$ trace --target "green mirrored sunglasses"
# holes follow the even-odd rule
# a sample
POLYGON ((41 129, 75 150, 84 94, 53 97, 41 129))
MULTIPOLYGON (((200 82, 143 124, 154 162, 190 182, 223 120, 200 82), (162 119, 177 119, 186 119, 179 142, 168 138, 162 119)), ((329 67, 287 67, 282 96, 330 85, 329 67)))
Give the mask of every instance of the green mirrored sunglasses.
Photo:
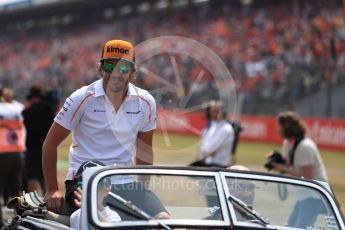
POLYGON ((114 70, 115 68, 119 73, 124 74, 125 74, 129 73, 131 66, 132 65, 124 63, 122 64, 105 63, 104 63, 102 67, 104 71, 108 73, 112 73, 114 70))

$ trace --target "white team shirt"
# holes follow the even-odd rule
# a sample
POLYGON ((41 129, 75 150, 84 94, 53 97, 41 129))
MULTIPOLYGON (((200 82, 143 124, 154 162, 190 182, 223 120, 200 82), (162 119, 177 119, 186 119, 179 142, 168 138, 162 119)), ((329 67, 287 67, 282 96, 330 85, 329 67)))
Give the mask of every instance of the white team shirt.
POLYGON ((234 131, 231 125, 225 120, 219 121, 212 121, 209 128, 204 129, 202 133, 200 145, 199 150, 202 156, 206 156, 212 154, 212 155, 206 158, 205 162, 209 164, 217 164, 225 167, 231 165, 231 152, 234 140, 234 131))
POLYGON ((109 166, 115 165, 120 166, 129 166, 134 164, 133 159, 136 149, 136 144, 138 132, 147 132, 156 128, 156 104, 153 96, 146 91, 137 87, 129 83, 127 95, 117 112, 106 95, 103 86, 103 78, 89 85, 77 90, 68 97, 63 106, 55 118, 54 121, 65 128, 72 131, 73 135, 73 142, 70 147, 69 158, 69 169, 65 180, 71 180, 82 163, 88 160, 97 159, 109 166))

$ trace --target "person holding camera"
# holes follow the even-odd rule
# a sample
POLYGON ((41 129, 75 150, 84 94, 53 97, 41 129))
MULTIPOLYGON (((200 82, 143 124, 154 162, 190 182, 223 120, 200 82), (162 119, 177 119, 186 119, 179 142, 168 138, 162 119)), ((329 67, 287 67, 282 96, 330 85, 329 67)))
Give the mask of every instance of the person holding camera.
MULTIPOLYGON (((279 135, 280 134, 283 138, 282 154, 276 151, 270 153, 266 162, 265 167, 272 170, 298 177, 302 177, 309 179, 328 182, 326 171, 318 149, 314 141, 306 136, 306 126, 303 120, 295 113, 291 111, 287 111, 279 114, 277 118, 279 135)), ((296 193, 297 201, 288 221, 288 226, 304 228, 309 225, 313 224, 319 214, 324 212, 325 207, 319 205, 321 204, 313 194, 305 194, 303 189, 296 188, 296 193)))
POLYGON ((273 158, 271 166, 273 170, 299 177, 327 182, 328 180, 324 165, 318 149, 314 141, 306 136, 306 126, 303 120, 295 113, 291 111, 279 113, 277 118, 278 126, 278 131, 284 140, 282 148, 282 159, 276 155, 280 154, 276 151, 269 154, 268 158, 273 158))

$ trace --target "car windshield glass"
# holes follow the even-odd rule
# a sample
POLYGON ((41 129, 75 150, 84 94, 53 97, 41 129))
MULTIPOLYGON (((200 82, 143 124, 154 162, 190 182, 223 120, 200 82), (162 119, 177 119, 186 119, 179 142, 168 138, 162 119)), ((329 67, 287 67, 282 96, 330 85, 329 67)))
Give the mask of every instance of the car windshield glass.
POLYGON ((159 225, 165 229, 166 229, 170 230, 171 228, 160 221, 160 218, 155 218, 151 216, 136 206, 131 202, 124 199, 122 197, 111 192, 108 192, 108 194, 104 200, 102 204, 109 205, 115 210, 121 210, 132 216, 140 218, 146 220, 150 220, 157 223, 159 225))
POLYGON ((235 210, 240 210, 242 211, 237 211, 237 216, 239 213, 239 212, 243 214, 248 220, 252 220, 251 222, 255 223, 260 223, 264 226, 266 227, 269 226, 275 228, 273 229, 277 229, 276 227, 271 224, 267 218, 263 216, 258 212, 252 208, 253 207, 248 205, 240 199, 230 194, 229 195, 228 199, 233 202, 233 203, 236 207, 235 206, 235 210))
MULTIPOLYGON (((284 183, 254 180, 234 178, 226 178, 229 194, 241 200, 250 208, 258 212, 272 224, 278 226, 286 226, 304 229, 340 229, 333 211, 327 200, 322 193, 313 188, 300 185, 296 185, 284 183)), ((255 218, 237 206, 234 206, 237 221, 242 222, 248 222, 255 221, 255 218)))
POLYGON ((167 219, 172 220, 212 220, 223 221, 219 196, 214 176, 196 176, 174 175, 160 175, 128 174, 126 175, 112 175, 104 177, 98 181, 97 188, 97 217, 99 222, 141 221, 143 221, 143 218, 132 213, 122 205, 114 203, 114 199, 109 199, 109 192, 116 194, 137 207, 154 218, 163 220, 167 219))

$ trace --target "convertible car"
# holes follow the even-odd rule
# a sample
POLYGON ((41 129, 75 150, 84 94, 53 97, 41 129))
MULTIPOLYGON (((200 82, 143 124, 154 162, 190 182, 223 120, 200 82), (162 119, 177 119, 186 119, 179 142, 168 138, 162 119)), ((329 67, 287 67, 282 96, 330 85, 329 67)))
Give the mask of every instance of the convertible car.
MULTIPOLYGON (((311 229, 321 229, 338 230, 345 229, 344 219, 337 203, 328 185, 325 183, 280 175, 276 175, 249 171, 241 171, 215 168, 138 166, 134 167, 95 167, 85 170, 83 177, 83 190, 82 207, 79 213, 79 229, 86 229, 311 229), (158 202, 163 207, 166 214, 161 219, 154 211, 158 202)), ((37 210, 31 215, 19 215, 12 226, 21 229, 71 229, 67 226, 45 219, 44 215, 37 215, 37 210)))

